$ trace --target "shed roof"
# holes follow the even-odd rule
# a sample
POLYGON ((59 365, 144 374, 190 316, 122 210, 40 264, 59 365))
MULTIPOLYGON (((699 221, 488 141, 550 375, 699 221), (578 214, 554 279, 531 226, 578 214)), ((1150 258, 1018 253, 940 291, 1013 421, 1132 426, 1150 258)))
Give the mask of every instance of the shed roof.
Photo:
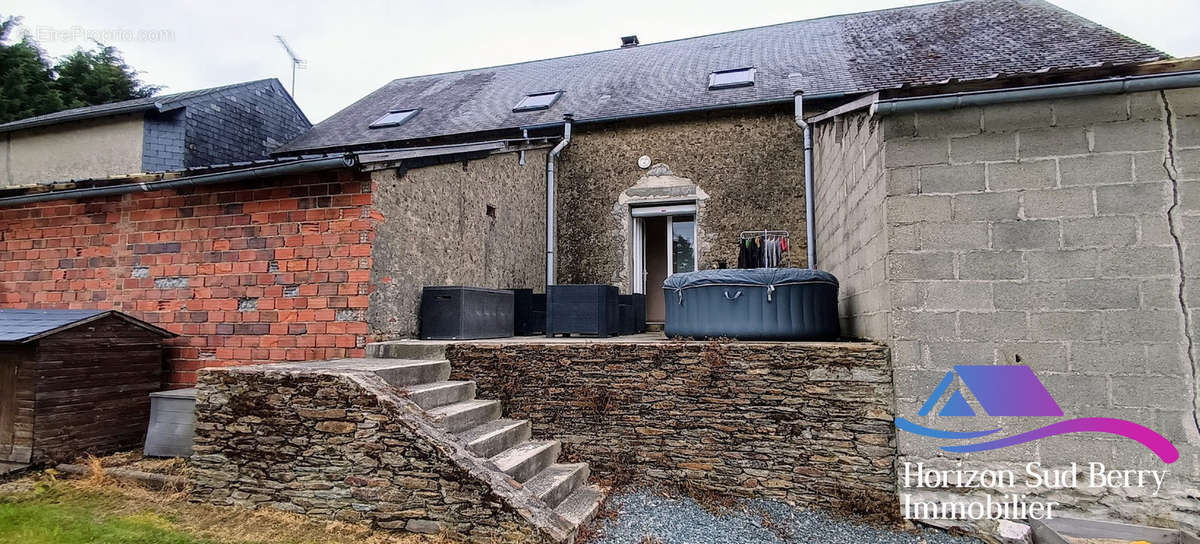
POLYGON ((396 79, 315 126, 310 131, 277 150, 280 154, 381 145, 403 141, 560 123, 564 113, 573 113, 578 121, 616 119, 671 112, 790 101, 796 89, 811 95, 855 94, 906 85, 925 84, 953 78, 970 79, 1000 74, 1027 73, 1047 68, 1076 68, 1102 63, 1123 64, 1167 57, 1164 53, 1042 0, 960 0, 828 17, 664 42, 486 68, 396 79), (710 91, 708 78, 713 71, 755 67, 755 85, 710 91), (512 112, 526 94, 562 90, 561 97, 546 110, 512 112), (393 109, 419 109, 419 113, 398 126, 370 129, 371 123, 393 109))
POLYGON ((106 317, 113 316, 123 319, 134 325, 165 337, 174 337, 176 334, 115 310, 77 310, 55 309, 0 309, 0 344, 26 343, 106 317))
POLYGON ((276 85, 283 89, 275 78, 264 79, 190 91, 77 108, 17 120, 0 124, 0 133, 87 119, 147 111, 168 111, 185 106, 184 102, 239 87, 257 85, 266 83, 276 85))

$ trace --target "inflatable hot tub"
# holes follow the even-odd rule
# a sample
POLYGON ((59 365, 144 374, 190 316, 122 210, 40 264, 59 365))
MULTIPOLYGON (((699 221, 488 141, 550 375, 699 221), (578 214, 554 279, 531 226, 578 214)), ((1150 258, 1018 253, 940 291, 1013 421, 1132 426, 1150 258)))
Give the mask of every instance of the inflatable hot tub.
POLYGON ((665 334, 669 337, 712 338, 725 337, 746 340, 833 340, 839 336, 838 307, 838 281, 833 275, 819 270, 783 268, 707 270, 677 274, 668 277, 663 284, 666 302, 665 334))

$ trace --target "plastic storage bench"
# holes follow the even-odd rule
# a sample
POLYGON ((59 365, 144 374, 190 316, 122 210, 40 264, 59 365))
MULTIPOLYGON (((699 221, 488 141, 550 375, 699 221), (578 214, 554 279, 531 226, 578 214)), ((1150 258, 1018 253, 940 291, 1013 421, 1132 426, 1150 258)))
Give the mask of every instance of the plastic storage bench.
POLYGON ((630 294, 626 295, 620 295, 620 305, 629 305, 631 309, 631 316, 632 326, 627 329, 623 320, 622 324, 622 334, 633 334, 646 332, 646 307, 644 294, 630 294))
POLYGON ((575 334, 602 337, 618 334, 620 329, 619 300, 617 287, 608 285, 550 285, 547 294, 547 311, 546 336, 554 336, 560 334, 575 334))
POLYGON ((518 336, 523 336, 539 334, 544 334, 546 329, 546 295, 533 293, 531 289, 513 289, 514 299, 514 333, 518 336))
POLYGON ((195 420, 196 388, 190 388, 150 393, 151 407, 150 420, 144 446, 144 455, 150 457, 187 457, 193 454, 193 445, 195 420))
POLYGON ((421 338, 426 339, 476 339, 510 337, 514 335, 514 296, 512 290, 507 290, 454 286, 442 287, 424 287, 421 303, 421 338))
POLYGON ((838 280, 829 273, 810 269, 768 268, 740 270, 706 270, 669 276, 663 283, 666 305, 665 333, 669 337, 713 338, 726 337, 747 340, 833 340, 839 336, 838 306, 838 280))

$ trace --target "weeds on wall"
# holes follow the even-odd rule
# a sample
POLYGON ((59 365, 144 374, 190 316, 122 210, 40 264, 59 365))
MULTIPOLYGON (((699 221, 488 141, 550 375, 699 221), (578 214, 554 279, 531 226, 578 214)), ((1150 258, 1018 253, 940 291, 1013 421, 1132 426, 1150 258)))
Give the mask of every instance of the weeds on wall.
POLYGON ((708 341, 702 349, 700 357, 701 364, 706 371, 709 384, 712 385, 716 383, 728 366, 727 359, 728 353, 725 345, 733 341, 725 338, 716 338, 708 341))
POLYGON ((598 420, 600 419, 611 410, 613 402, 611 390, 604 386, 590 386, 585 386, 580 389, 578 398, 582 399, 590 406, 592 415, 598 420))
POLYGON ((519 375, 516 371, 513 356, 505 351, 499 351, 493 361, 493 374, 498 377, 495 394, 504 406, 510 406, 513 400, 520 392, 522 387, 519 375))
POLYGON ((704 486, 692 479, 683 479, 678 484, 665 488, 673 496, 686 496, 691 498, 704 509, 715 516, 719 516, 731 511, 739 502, 730 494, 704 486))
POLYGON ((899 522, 899 510, 896 505, 896 499, 893 495, 881 492, 873 492, 861 489, 850 489, 835 484, 831 490, 830 495, 837 498, 840 502, 840 513, 869 522, 876 523, 893 524, 899 522))

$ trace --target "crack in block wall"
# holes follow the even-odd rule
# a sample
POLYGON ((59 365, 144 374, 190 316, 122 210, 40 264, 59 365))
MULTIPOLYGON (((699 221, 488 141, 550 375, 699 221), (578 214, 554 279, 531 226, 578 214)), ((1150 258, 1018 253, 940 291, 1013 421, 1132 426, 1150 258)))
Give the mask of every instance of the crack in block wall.
MULTIPOLYGON (((1080 511, 1132 521, 1200 528, 1200 509, 1194 497, 1200 482, 1200 437, 1196 424, 1197 370, 1187 342, 1197 325, 1186 318, 1200 303, 1193 286, 1200 271, 1200 89, 1186 89, 1029 102, 890 116, 880 120, 888 191, 885 200, 891 347, 899 415, 913 415, 948 369, 955 364, 1027 364, 1039 375, 1068 417, 1115 417, 1147 425, 1170 439, 1182 453, 1180 460, 1168 466, 1135 441, 1101 435, 1066 435, 999 450, 961 455, 939 451, 936 442, 903 432, 899 437, 900 462, 921 461, 934 468, 1010 467, 1023 472, 1024 462, 1039 461, 1047 468, 1096 461, 1118 469, 1156 468, 1172 473, 1158 495, 1136 490, 1036 491, 1080 511)), ((1002 427, 1009 435, 1047 422, 1008 418, 977 423, 1002 427)), ((934 498, 953 498, 952 492, 925 493, 934 498)))

